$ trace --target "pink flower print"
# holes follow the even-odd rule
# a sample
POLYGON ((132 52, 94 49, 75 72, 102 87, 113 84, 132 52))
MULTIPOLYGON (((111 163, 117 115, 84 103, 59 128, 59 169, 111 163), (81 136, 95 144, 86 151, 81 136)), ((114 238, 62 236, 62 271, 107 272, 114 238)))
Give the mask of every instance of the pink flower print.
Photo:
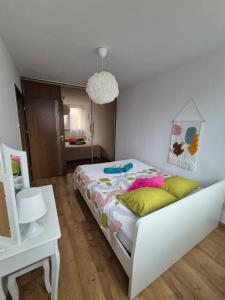
POLYGON ((96 191, 94 193, 93 197, 93 201, 97 202, 101 207, 102 207, 108 204, 112 201, 112 199, 115 194, 120 192, 120 190, 118 189, 113 191, 112 191, 108 193, 105 197, 100 192, 96 191))
POLYGON ((92 180, 86 175, 85 174, 82 178, 82 182, 86 185, 90 184, 91 183, 95 181, 93 180, 92 180))
POLYGON ((78 166, 75 171, 77 172, 77 173, 81 171, 81 167, 79 166, 78 166))
POLYGON ((119 221, 117 220, 113 220, 115 221, 110 222, 110 231, 113 232, 118 232, 122 225, 123 224, 119 221))
POLYGON ((104 206, 105 201, 103 197, 100 192, 96 191, 95 193, 94 191, 93 197, 93 201, 99 204, 99 206, 104 206))
POLYGON ((114 195, 120 193, 124 193, 127 191, 125 190, 124 190, 120 188, 118 189, 117 189, 113 191, 112 190, 109 194, 108 192, 106 199, 105 197, 105 205, 109 204, 111 202, 114 195))
POLYGON ((116 189, 116 191, 112 191, 108 193, 105 199, 105 205, 111 202, 112 201, 112 197, 114 196, 117 191, 116 189))

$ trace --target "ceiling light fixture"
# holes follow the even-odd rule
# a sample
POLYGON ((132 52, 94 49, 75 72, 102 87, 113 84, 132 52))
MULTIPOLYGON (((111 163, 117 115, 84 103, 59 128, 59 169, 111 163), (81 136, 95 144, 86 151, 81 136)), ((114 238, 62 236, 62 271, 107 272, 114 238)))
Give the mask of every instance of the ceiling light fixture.
POLYGON ((98 53, 101 58, 102 62, 102 71, 91 76, 88 80, 86 88, 86 91, 90 99, 94 102, 98 104, 102 104, 109 103, 113 101, 118 97, 119 93, 118 83, 117 83, 116 79, 111 73, 104 71, 103 70, 103 59, 106 57, 107 53, 107 49, 102 47, 101 47, 99 48, 98 49, 98 53))

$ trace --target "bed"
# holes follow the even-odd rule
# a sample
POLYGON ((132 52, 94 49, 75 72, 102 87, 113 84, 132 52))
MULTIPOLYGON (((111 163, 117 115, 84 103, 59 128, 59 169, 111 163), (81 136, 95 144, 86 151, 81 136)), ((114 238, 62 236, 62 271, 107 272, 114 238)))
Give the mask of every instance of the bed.
MULTIPOLYGON (((78 145, 72 145, 68 142, 65 142, 65 159, 67 162, 70 161, 87 159, 91 159, 90 158, 92 154, 91 146, 90 144, 78 145)), ((101 158, 101 147, 97 145, 93 145, 93 157, 96 158, 101 158)))
POLYGON ((123 267, 129 278, 129 298, 132 299, 171 266, 216 228, 221 216, 225 195, 225 182, 224 180, 199 190, 172 204, 141 218, 135 215, 114 197, 116 194, 126 192, 128 188, 134 181, 137 177, 152 177, 156 175, 162 175, 169 178, 172 175, 134 159, 118 161, 118 162, 79 166, 75 171, 74 176, 74 188, 79 190, 123 267), (108 166, 123 165, 132 161, 134 168, 126 173, 120 174, 104 174, 103 169, 108 166))

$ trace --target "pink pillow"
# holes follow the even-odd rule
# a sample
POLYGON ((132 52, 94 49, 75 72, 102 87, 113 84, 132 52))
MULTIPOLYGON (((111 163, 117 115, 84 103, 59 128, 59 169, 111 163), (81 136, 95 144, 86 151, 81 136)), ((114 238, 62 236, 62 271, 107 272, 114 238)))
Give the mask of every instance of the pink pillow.
POLYGON ((68 137, 70 138, 66 138, 66 141, 69 142, 78 142, 78 138, 68 137))
POLYGON ((128 190, 128 192, 134 190, 145 187, 152 187, 161 188, 163 186, 164 182, 164 177, 162 176, 154 176, 156 177, 148 178, 137 178, 133 184, 132 184, 128 190))

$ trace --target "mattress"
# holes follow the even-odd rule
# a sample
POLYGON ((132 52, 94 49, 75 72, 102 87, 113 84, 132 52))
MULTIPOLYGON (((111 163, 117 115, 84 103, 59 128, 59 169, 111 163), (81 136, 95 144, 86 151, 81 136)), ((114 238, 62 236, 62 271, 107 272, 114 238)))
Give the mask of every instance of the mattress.
MULTIPOLYGON (((86 159, 90 159, 92 152, 91 146, 90 144, 78 145, 71 145, 67 142, 65 142, 65 160, 68 161, 79 160, 86 159)), ((101 158, 101 147, 97 145, 93 145, 93 157, 101 158)))
POLYGON ((96 216, 99 216, 99 224, 109 240, 111 239, 112 232, 114 233, 130 254, 132 251, 132 243, 136 224, 138 217, 124 205, 116 199, 115 195, 119 193, 125 193, 134 180, 139 177, 152 177, 158 175, 166 177, 172 176, 171 175, 137 160, 133 159, 90 165, 84 165, 80 166, 76 169, 74 178, 75 182, 79 183, 79 188, 87 201, 89 206, 91 205, 94 211, 96 216), (133 162, 133 168, 128 172, 120 174, 104 174, 104 167, 112 167, 124 165, 130 162, 133 162))
POLYGON ((65 142, 65 148, 73 148, 86 147, 90 147, 91 145, 89 143, 78 145, 68 143, 70 142, 65 142))

